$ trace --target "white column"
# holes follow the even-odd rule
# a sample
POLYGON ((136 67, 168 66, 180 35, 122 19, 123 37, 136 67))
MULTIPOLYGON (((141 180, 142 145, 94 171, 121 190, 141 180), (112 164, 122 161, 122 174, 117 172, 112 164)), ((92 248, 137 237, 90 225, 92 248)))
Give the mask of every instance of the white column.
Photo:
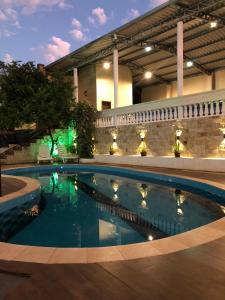
POLYGON ((181 21, 177 23, 177 92, 178 96, 183 96, 183 73, 184 61, 183 63, 184 58, 184 54, 183 35, 183 22, 181 21))
POLYGON ((115 48, 113 54, 113 65, 114 81, 114 108, 120 107, 119 106, 118 92, 119 90, 118 91, 119 79, 119 73, 118 56, 118 50, 119 49, 115 48))
POLYGON ((74 94, 75 102, 78 102, 78 69, 76 68, 74 68, 73 71, 74 87, 74 94))

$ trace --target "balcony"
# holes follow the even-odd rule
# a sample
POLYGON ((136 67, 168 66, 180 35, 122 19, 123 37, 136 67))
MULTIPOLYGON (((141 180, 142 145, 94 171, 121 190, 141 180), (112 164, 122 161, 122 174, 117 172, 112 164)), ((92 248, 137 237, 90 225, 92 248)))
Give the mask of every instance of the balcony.
POLYGON ((212 91, 205 93, 191 95, 162 100, 152 101, 125 107, 108 110, 99 113, 99 117, 96 124, 97 128, 112 127, 131 125, 146 124, 158 122, 175 121, 181 121, 186 119, 201 118, 207 118, 215 116, 224 116, 225 112, 225 90, 218 90, 216 91, 212 91))

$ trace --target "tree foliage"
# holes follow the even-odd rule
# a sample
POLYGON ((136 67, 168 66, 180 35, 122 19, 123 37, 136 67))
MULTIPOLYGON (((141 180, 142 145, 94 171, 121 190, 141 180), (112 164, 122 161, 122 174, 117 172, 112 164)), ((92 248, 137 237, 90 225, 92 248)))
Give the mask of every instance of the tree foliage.
POLYGON ((40 86, 31 104, 30 104, 34 122, 35 122, 41 127, 47 129, 50 136, 52 142, 51 153, 52 154, 54 147, 54 141, 52 133, 52 129, 63 128, 67 127, 71 120, 72 113, 74 100, 73 99, 73 89, 69 82, 64 81, 63 77, 59 74, 55 74, 48 80, 46 84, 40 86))
POLYGON ((63 77, 58 74, 51 74, 51 77, 40 71, 38 67, 35 66, 33 62, 24 63, 18 62, 13 62, 9 64, 0 61, 0 129, 7 130, 22 126, 23 124, 36 123, 39 128, 47 129, 52 140, 51 153, 54 148, 54 141, 52 135, 52 129, 63 127, 68 124, 70 119, 73 100, 73 90, 70 83, 64 81, 63 77))
POLYGON ((79 102, 75 105, 72 117, 75 123, 76 135, 78 136, 76 137, 77 149, 78 155, 82 158, 91 158, 93 157, 94 145, 94 141, 93 139, 95 131, 95 123, 97 116, 97 112, 95 108, 86 102, 79 102))
POLYGON ((22 125, 25 123, 29 123, 32 122, 32 117, 30 113, 30 102, 34 97, 38 90, 40 85, 44 84, 47 80, 45 77, 37 68, 32 62, 22 64, 14 61, 13 63, 7 64, 3 62, 0 62, 0 108, 0 129, 13 129, 22 125))

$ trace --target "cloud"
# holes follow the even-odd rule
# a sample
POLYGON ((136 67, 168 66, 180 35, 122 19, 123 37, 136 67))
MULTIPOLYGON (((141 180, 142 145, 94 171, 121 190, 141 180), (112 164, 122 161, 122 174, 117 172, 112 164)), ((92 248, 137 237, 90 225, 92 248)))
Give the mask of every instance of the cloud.
POLYGON ((149 3, 151 8, 156 7, 168 1, 169 0, 150 0, 149 3))
POLYGON ((136 9, 132 8, 127 12, 127 17, 124 18, 124 20, 123 18, 121 22, 124 24, 130 21, 131 20, 136 18, 140 16, 140 12, 136 9))
POLYGON ((131 8, 130 13, 130 17, 132 18, 136 18, 141 15, 140 14, 140 13, 137 9, 131 8))
POLYGON ((0 8, 4 10, 5 9, 10 9, 15 8, 13 9, 18 9, 24 14, 31 14, 35 12, 39 8, 50 8, 56 6, 62 9, 63 8, 71 7, 71 5, 67 2, 70 0, 1 0, 0 3, 0 8))
POLYGON ((73 17, 72 24, 72 25, 74 29, 71 30, 70 33, 73 39, 77 41, 85 41, 86 39, 85 31, 88 31, 88 29, 83 28, 82 24, 81 23, 78 19, 74 18, 73 17))
POLYGON ((9 64, 10 63, 13 61, 13 57, 8 53, 6 53, 3 58, 3 60, 4 62, 9 64))
POLYGON ((16 27, 19 29, 21 28, 20 22, 18 20, 18 15, 17 11, 11 8, 7 8, 5 9, 4 10, 4 11, 0 9, 0 22, 4 21, 7 22, 16 27))
POLYGON ((6 21, 7 20, 7 16, 5 14, 1 9, 0 11, 0 23, 2 21, 6 21))
POLYGON ((73 18, 72 22, 72 26, 73 26, 78 29, 80 29, 82 26, 79 20, 75 18, 73 18))
POLYGON ((78 41, 85 41, 86 39, 85 34, 81 31, 83 30, 75 29, 73 30, 71 30, 70 33, 73 38, 78 41))
POLYGON ((11 8, 7 8, 5 11, 5 13, 9 19, 10 19, 14 21, 16 21, 18 17, 18 15, 17 11, 11 8))
POLYGON ((71 45, 71 44, 65 41, 58 37, 53 36, 50 40, 52 42, 50 43, 44 47, 44 56, 47 62, 53 62, 58 59, 70 53, 71 45))
POLYGON ((19 29, 23 28, 22 27, 20 24, 20 22, 18 20, 14 22, 16 23, 12 24, 19 29))
POLYGON ((15 35, 15 32, 13 32, 7 29, 3 29, 1 30, 0 28, 0 38, 4 37, 9 38, 15 35))
POLYGON ((98 7, 92 10, 92 16, 89 16, 88 19, 91 24, 96 24, 96 21, 99 25, 103 25, 107 22, 108 18, 106 14, 104 9, 100 7, 98 7))

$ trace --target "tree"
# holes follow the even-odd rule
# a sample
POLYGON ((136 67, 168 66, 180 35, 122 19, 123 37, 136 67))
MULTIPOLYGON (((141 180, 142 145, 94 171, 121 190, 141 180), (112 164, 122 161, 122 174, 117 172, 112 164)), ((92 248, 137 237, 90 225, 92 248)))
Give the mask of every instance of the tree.
POLYGON ((46 84, 47 80, 46 76, 35 66, 33 62, 28 62, 23 64, 20 62, 13 61, 13 62, 9 64, 0 61, 0 77, 1 99, 1 114, 0 129, 13 129, 21 126, 25 123, 29 123, 33 122, 33 117, 30 111, 30 102, 35 96, 41 86, 46 84))
POLYGON ((30 114, 32 114, 33 121, 37 123, 40 127, 47 130, 49 135, 51 139, 51 149, 50 154, 52 155, 54 148, 55 141, 53 137, 52 130, 60 128, 65 128, 70 124, 74 100, 73 97, 73 89, 70 83, 64 80, 61 74, 52 74, 50 78, 43 84, 39 88, 29 105, 30 114))
MULTIPOLYGON (((25 122, 30 120, 29 115, 27 111, 29 100, 34 94, 36 92, 38 84, 37 85, 38 80, 40 81, 43 76, 38 72, 33 63, 20 64, 19 62, 14 62, 10 64, 5 63, 0 61, 0 139, 1 145, 3 141, 5 133, 10 130, 13 130, 17 127, 21 126, 25 122)), ((1 160, 0 163, 0 196, 2 195, 1 180, 1 160)))
POLYGON ((76 138, 77 149, 78 155, 82 158, 92 158, 93 156, 94 144, 93 136, 94 138, 95 128, 95 124, 97 116, 97 112, 95 108, 86 102, 79 102, 75 104, 74 110, 72 114, 72 120, 73 118, 77 137, 76 138))

